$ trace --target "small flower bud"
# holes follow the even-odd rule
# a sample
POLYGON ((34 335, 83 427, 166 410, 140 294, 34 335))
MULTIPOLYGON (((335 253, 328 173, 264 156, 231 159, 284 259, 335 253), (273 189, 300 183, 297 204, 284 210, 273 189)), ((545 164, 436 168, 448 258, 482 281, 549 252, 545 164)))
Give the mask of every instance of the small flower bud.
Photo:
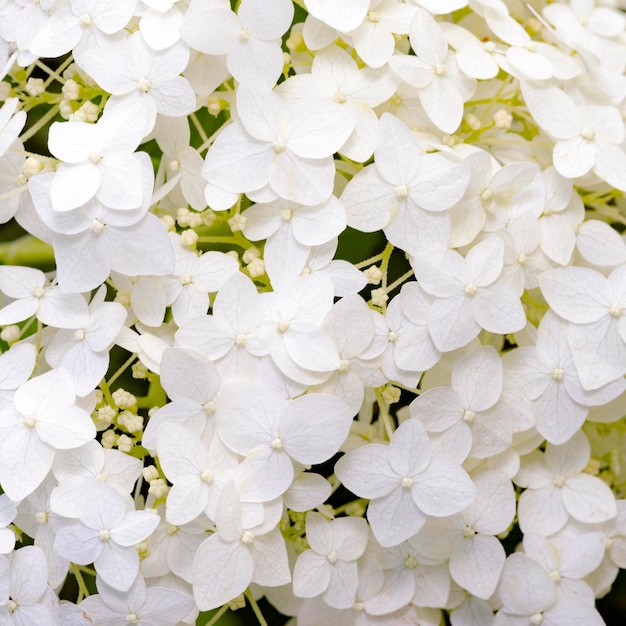
POLYGON ((306 51, 306 46, 303 35, 301 31, 294 31, 286 41, 286 45, 289 50, 294 51, 302 52, 306 51))
POLYGON ((184 228, 189 226, 189 222, 190 212, 187 207, 179 207, 176 212, 176 220, 180 227, 184 228))
POLYGON ((494 114, 493 118, 493 122, 496 128, 503 130, 509 130, 511 126, 513 119, 511 114, 504 109, 500 109, 494 114))
POLYGON ((131 292, 128 290, 121 290, 117 292, 114 301, 119 303, 125 306, 130 306, 131 300, 131 292))
POLYGON ((252 246, 246 250, 243 254, 242 259, 245 264, 249 264, 254 260, 260 257, 260 251, 256 247, 252 246))
POLYGON ((92 123, 97 121, 98 117, 99 110, 98 106, 90 101, 85 101, 79 110, 83 112, 85 117, 85 121, 92 123))
POLYGON ((391 385, 387 385, 382 392, 382 398, 389 404, 397 403, 400 399, 401 393, 400 389, 391 385))
POLYGON ((465 116, 465 121, 471 129, 475 131, 480 129, 481 127, 481 123, 479 119, 476 115, 470 113, 465 116))
POLYGON ((176 225, 174 218, 170 215, 163 215, 160 219, 161 221, 169 232, 174 232, 175 230, 175 223, 176 225))
POLYGON ((112 407, 108 406, 105 406, 98 409, 95 414, 94 421, 97 430, 101 431, 106 429, 110 427, 114 420, 117 415, 117 411, 112 407))
POLYGON ((45 85, 43 79, 39 78, 32 78, 32 77, 28 79, 25 88, 26 92, 31 96, 36 97, 42 95, 45 91, 45 85))
POLYGON ((131 438, 124 434, 123 434, 118 437, 117 442, 117 446, 119 451, 126 453, 130 452, 133 446, 133 442, 131 438))
POLYGON ((139 380, 143 380, 147 379, 148 373, 148 369, 142 362, 138 361, 131 365, 132 377, 139 380))
POLYGON ((21 332, 19 327, 16 325, 9 325, 4 328, 0 333, 0 339, 4 341, 8 344, 10 344, 18 340, 19 340, 21 332))
POLYGON ((362 272, 367 279, 369 285, 370 284, 375 285, 380 283, 383 276, 382 272, 378 266, 372 265, 362 272))
POLYGON ((209 227, 213 225, 216 219, 216 213, 210 209, 206 209, 201 213, 202 219, 202 225, 209 227))
POLYGON ((142 473, 143 478, 148 482, 150 482, 159 478, 159 474, 158 470, 155 465, 150 465, 143 468, 142 473))
POLYGON ((59 112, 63 119, 70 120, 74 112, 72 106, 70 102, 66 100, 62 100, 59 105, 59 112))
POLYGON ((83 111, 79 109, 78 110, 71 114, 69 118, 69 121, 74 122, 81 122, 85 123, 86 121, 86 117, 83 111))
POLYGON ((208 111, 211 115, 216 116, 222 111, 222 103, 221 99, 217 96, 212 95, 208 98, 207 103, 207 107, 208 111))
POLYGON ((388 299, 388 296, 383 288, 380 288, 372 290, 371 295, 371 300, 374 305, 379 307, 383 307, 386 303, 388 299))
POLYGON ((104 449, 112 449, 115 445, 117 438, 116 433, 112 429, 104 432, 101 439, 101 443, 104 449))
POLYGON ((250 262, 246 267, 251 278, 255 278, 261 276, 265 273, 265 267, 264 262, 261 258, 257 258, 250 262))
POLYGON ((79 91, 80 87, 76 81, 70 78, 65 83, 62 88, 62 92, 65 99, 70 101, 73 100, 77 100, 79 96, 79 91))
POLYGON ((166 497, 169 489, 164 479, 158 477, 157 479, 150 481, 149 494, 154 495, 158 499, 166 497))
POLYGON ((136 397, 132 394, 121 388, 119 388, 112 393, 112 397, 116 405, 121 409, 128 409, 134 406, 137 402, 136 397))
POLYGON ((228 220, 228 223, 233 233, 244 229, 247 220, 246 217, 241 214, 237 214, 228 220))
POLYGON ((198 239, 198 234, 194 230, 188 229, 181 233, 181 241, 184 246, 192 249, 196 246, 198 239))
MULTIPOLYGON (((150 550, 149 547, 148 542, 144 540, 135 546, 135 547, 140 558, 142 560, 146 559, 150 554, 150 550)), ((128 622, 128 616, 127 619, 128 622)))
POLYGON ((43 164, 37 158, 33 157, 28 157, 25 161, 22 167, 23 174, 28 178, 35 175, 40 173, 44 168, 43 164))
POLYGON ((123 428, 132 433, 138 432, 142 430, 144 425, 143 417, 135 414, 130 411, 126 410, 119 415, 117 422, 119 424, 117 425, 123 428))
POLYGON ((460 138, 456 134, 450 135, 447 134, 443 136, 442 141, 443 144, 449 147, 453 147, 461 142, 460 138))

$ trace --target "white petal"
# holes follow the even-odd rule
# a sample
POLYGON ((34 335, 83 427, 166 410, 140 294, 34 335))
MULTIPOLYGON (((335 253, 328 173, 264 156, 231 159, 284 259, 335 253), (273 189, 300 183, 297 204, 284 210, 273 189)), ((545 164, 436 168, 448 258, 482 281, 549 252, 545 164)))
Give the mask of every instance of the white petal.
POLYGON ((193 569, 194 587, 194 596, 197 606, 203 611, 215 609, 232 600, 244 592, 252 580, 254 568, 254 562, 249 550, 241 542, 226 543, 217 534, 210 537, 202 543, 196 555, 193 569))
POLYGON ((613 518, 617 513, 614 496, 609 487, 603 481, 596 477, 582 473, 567 479, 563 489, 563 502, 570 515, 579 521, 587 523, 603 522, 613 518))
POLYGON ((456 551, 450 558, 450 572, 455 582, 479 598, 488 599, 494 592, 499 580, 506 556, 501 543, 495 537, 478 534, 463 541, 461 549, 456 551))

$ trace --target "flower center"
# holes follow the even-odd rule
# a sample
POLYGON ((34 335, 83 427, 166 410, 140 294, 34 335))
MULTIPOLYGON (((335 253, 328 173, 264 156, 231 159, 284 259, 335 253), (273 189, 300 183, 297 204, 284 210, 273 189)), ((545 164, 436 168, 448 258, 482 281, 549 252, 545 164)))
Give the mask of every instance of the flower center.
POLYGON ((333 551, 327 555, 327 560, 332 564, 336 563, 336 562, 338 559, 338 557, 335 551, 333 551))
POLYGON ((401 185, 397 187, 396 188, 396 197, 399 199, 405 199, 407 198, 409 194, 408 189, 406 185, 401 185))
POLYGON ((558 382, 562 382, 564 378, 564 371, 563 369, 559 367, 555 367, 552 372, 552 377, 553 381, 558 382))
POLYGON ((414 483, 414 480, 410 477, 406 476, 402 478, 401 484, 403 488, 408 489, 412 487, 414 483))
POLYGON ((419 564, 415 557, 411 555, 410 555, 405 559, 404 564, 405 568, 412 570, 416 569, 417 568, 419 564))
POLYGON ((84 329, 77 329, 74 333, 73 337, 75 341, 79 342, 80 341, 84 341, 86 338, 86 330, 84 329))
POLYGON ((273 142, 273 149, 276 154, 278 154, 282 152, 286 149, 286 144, 284 140, 282 139, 278 139, 273 142))
POLYGON ((468 539, 474 537, 476 533, 476 531, 472 528, 470 526, 466 526, 463 532, 463 534, 464 538, 468 539))
POLYGON ((623 308, 619 303, 615 303, 613 304, 612 304, 609 310, 610 315, 614 318, 619 318, 623 313, 623 308))
POLYGON ((101 530, 99 534, 99 539, 100 537, 101 541, 105 542, 109 541, 111 537, 110 535, 110 531, 105 529, 101 530))
POLYGON ((145 78, 143 78, 138 81, 138 83, 137 87, 139 91, 146 93, 150 90, 151 85, 151 81, 145 78))
POLYGON ((464 292, 468 297, 470 297, 474 296, 477 290, 476 286, 475 285, 470 283, 471 284, 466 285, 464 292))
POLYGON ((592 142, 595 138, 595 134, 596 134, 594 130, 590 128, 585 128, 581 135, 584 140, 592 142))
POLYGON ((86 28, 89 27, 93 24, 93 21, 90 15, 86 14, 82 16, 79 18, 80 25, 86 28))
POLYGON ((96 233, 99 234, 103 232, 105 228, 105 224, 101 221, 98 219, 94 219, 90 225, 91 230, 96 233))
POLYGON ((474 420, 476 415, 475 412, 469 409, 464 409, 463 414, 463 419, 468 423, 473 423, 474 420))
POLYGON ((566 478, 561 475, 556 475, 553 480, 553 483, 556 487, 561 488, 565 483, 565 479, 566 478))

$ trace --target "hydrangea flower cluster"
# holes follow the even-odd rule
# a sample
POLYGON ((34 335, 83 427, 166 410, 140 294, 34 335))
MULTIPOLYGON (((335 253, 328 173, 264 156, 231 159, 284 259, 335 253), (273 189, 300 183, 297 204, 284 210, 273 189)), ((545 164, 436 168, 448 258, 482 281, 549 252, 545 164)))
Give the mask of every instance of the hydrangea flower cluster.
POLYGON ((626 558, 626 177, 626 5, 616 0, 215 0, 0 0, 0 222, 23 235, 0 245, 0 623, 17 625, 178 626, 250 604, 262 625, 261 597, 298 626, 522 626, 602 625, 594 600, 607 594, 626 558))

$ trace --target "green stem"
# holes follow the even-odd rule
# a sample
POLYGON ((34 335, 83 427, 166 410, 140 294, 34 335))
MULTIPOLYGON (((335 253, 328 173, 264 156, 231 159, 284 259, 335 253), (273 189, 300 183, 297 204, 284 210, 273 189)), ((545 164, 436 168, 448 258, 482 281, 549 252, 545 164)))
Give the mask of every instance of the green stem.
POLYGON ((392 283, 386 287, 386 293, 390 293, 397 287, 402 284, 411 277, 414 273, 413 268, 407 272, 397 279, 392 283))
POLYGON ((382 396, 382 393, 380 389, 376 389, 375 392, 380 411, 380 415, 382 419, 389 441, 392 437, 394 432, 387 404, 382 396))
POLYGON ((136 354, 133 354, 110 378, 108 381, 108 385, 111 386, 116 379, 134 362, 136 358, 136 354))
POLYGON ((106 380, 102 379, 99 386, 102 391, 107 404, 116 409, 117 409, 117 405, 113 399, 109 386, 106 380))
POLYGON ((203 141, 202 145, 196 150, 199 153, 203 152, 206 149, 214 142, 218 134, 222 132, 223 129, 231 123, 231 120, 227 120, 226 122, 209 137, 203 141))
POLYGON ((48 123, 51 120, 56 116, 59 110, 59 105, 55 104, 48 112, 20 136, 19 139, 24 143, 29 139, 48 123))
POLYGON ((63 85, 65 83, 65 79, 59 74, 54 70, 45 65, 40 59, 36 59, 34 63, 35 65, 47 73, 49 77, 54 79, 63 85))
POLYGON ((229 607, 227 604, 223 606, 222 606, 206 625, 207 626, 215 626, 221 617, 228 611, 229 607))
POLYGON ((90 595, 89 591, 86 585, 83 577, 81 571, 80 567, 73 563, 70 563, 70 568, 78 584, 79 590, 79 594, 77 599, 77 603, 79 603, 86 597, 90 595))
POLYGON ((203 144, 209 145, 209 139, 204 130, 197 117, 195 113, 192 113, 190 118, 194 126, 199 134, 201 138, 204 143, 203 144))
POLYGON ((21 193, 27 189, 29 184, 25 184, 8 191, 1 194, 0 195, 0 201, 7 199, 8 199, 21 193))
MULTIPOLYGON (((390 243, 388 243, 385 248, 382 254, 382 259, 380 269, 382 273, 382 279, 381 288, 387 293, 388 268, 391 255, 395 247, 390 243)), ((383 314, 386 310, 386 301, 382 306, 383 314)))
POLYGON ((268 625, 257 603, 249 589, 245 591, 245 595, 249 602, 261 626, 268 626, 268 625))
POLYGON ((369 266, 382 259, 383 257, 383 253, 380 253, 358 263, 354 264, 355 269, 360 269, 369 266))

